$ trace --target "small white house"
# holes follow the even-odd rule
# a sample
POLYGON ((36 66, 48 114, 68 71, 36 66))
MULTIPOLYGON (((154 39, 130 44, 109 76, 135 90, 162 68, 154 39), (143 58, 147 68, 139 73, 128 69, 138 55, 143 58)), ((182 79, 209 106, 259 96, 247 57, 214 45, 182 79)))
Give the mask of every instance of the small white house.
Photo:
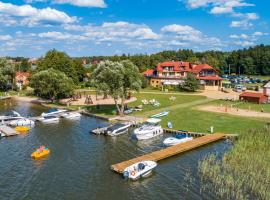
POLYGON ((270 81, 267 82, 267 83, 263 85, 263 94, 269 97, 270 97, 270 81))

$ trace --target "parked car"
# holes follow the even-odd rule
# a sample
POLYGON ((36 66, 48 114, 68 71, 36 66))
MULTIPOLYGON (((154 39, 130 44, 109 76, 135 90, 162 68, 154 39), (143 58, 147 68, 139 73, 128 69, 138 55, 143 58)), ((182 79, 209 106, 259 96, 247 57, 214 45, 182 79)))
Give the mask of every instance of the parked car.
POLYGON ((235 85, 234 90, 236 92, 241 92, 246 91, 246 87, 242 85, 235 85))

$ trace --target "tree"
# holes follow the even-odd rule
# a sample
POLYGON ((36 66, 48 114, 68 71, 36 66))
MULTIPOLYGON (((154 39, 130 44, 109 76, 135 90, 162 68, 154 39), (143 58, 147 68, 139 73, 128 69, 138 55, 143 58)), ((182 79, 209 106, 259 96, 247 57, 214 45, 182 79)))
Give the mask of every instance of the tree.
POLYGON ((38 96, 48 99, 54 100, 71 96, 73 93, 74 88, 74 84, 73 80, 65 75, 64 73, 57 70, 51 69, 47 69, 49 70, 44 70, 37 73, 33 75, 30 81, 30 86, 34 89, 34 93, 38 96))
POLYGON ((51 68, 62 72, 66 74, 68 77, 72 78, 75 83, 79 82, 78 81, 77 73, 75 69, 74 64, 72 60, 66 53, 58 51, 54 49, 47 52, 44 58, 39 61, 37 67, 37 71, 48 70, 46 69, 51 69, 51 68))
POLYGON ((180 85, 180 90, 190 91, 191 92, 196 92, 194 91, 198 90, 199 86, 198 81, 196 78, 196 76, 192 73, 188 73, 186 79, 185 77, 184 83, 180 85))
POLYGON ((31 70, 31 66, 27 59, 23 59, 21 62, 21 64, 20 64, 18 69, 17 70, 24 72, 26 72, 30 70, 31 70))
POLYGON ((82 64, 82 60, 78 59, 74 59, 76 60, 73 60, 73 65, 76 72, 76 76, 77 76, 79 82, 82 82, 85 76, 86 70, 84 66, 82 64))
POLYGON ((139 71, 137 66, 130 61, 126 60, 121 62, 115 62, 109 61, 101 62, 94 71, 92 75, 92 79, 91 81, 93 85, 97 90, 97 91, 102 92, 109 95, 114 99, 115 105, 119 114, 123 116, 124 108, 124 104, 130 90, 134 90, 138 91, 141 87, 141 80, 139 71), (118 104, 118 100, 120 100, 120 104, 118 104))
POLYGON ((7 90, 9 88, 13 89, 14 80, 15 76, 15 66, 9 62, 4 58, 0 58, 0 81, 1 85, 0 89, 3 90, 7 90))

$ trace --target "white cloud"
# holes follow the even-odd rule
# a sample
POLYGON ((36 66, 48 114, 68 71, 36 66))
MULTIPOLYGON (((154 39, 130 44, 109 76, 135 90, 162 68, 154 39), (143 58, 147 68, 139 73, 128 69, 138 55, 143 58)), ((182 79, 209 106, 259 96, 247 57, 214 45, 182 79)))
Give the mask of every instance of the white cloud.
POLYGON ((254 25, 252 23, 246 20, 241 20, 243 21, 233 21, 231 22, 230 27, 238 27, 247 29, 248 28, 252 27, 254 25))
POLYGON ((184 1, 188 7, 193 9, 203 7, 210 9, 210 14, 218 15, 223 14, 227 14, 232 17, 236 17, 241 18, 241 19, 233 21, 230 26, 233 27, 237 27, 246 28, 246 29, 253 26, 253 24, 249 21, 259 19, 259 16, 255 13, 240 13, 238 8, 245 7, 256 6, 253 4, 247 3, 246 0, 178 0, 180 1, 184 1))
POLYGON ((0 35, 0 41, 7 41, 12 39, 13 38, 9 35, 0 35))
POLYGON ((162 32, 173 33, 180 35, 187 35, 189 34, 194 35, 198 35, 202 34, 201 32, 197 30, 190 26, 186 25, 182 25, 172 24, 173 25, 168 25, 163 27, 161 30, 162 32))
POLYGON ((253 33, 253 36, 264 36, 269 34, 267 33, 265 33, 257 31, 253 33))
POLYGON ((232 13, 233 11, 232 7, 213 7, 210 12, 212 14, 219 14, 232 13))
MULTIPOLYGON (((159 38, 159 35, 155 33, 147 26, 146 25, 134 24, 126 22, 120 22, 109 23, 107 22, 104 23, 100 26, 93 26, 89 25, 85 27, 80 27, 81 30, 84 29, 84 35, 90 38, 100 41, 127 41, 131 39, 146 40, 155 40, 159 38)), ((71 28, 76 28, 74 27, 68 27, 71 28)))
POLYGON ((187 44, 187 46, 189 46, 200 45, 198 46, 204 45, 213 47, 216 46, 222 46, 222 45, 221 41, 217 38, 213 37, 209 37, 205 35, 200 31, 190 26, 186 25, 171 24, 173 25, 168 25, 161 28, 161 32, 163 33, 163 39, 165 39, 166 43, 172 44, 176 44, 178 43, 182 45, 187 44))
POLYGON ((5 16, 17 18, 22 18, 21 22, 19 22, 23 25, 27 25, 32 26, 39 24, 51 25, 55 24, 59 24, 72 23, 78 20, 76 19, 78 18, 68 16, 66 13, 49 7, 41 9, 36 8, 31 6, 32 5, 23 5, 19 6, 9 3, 4 3, 0 1, 0 14, 4 14, 5 16))
POLYGON ((245 34, 241 34, 239 35, 233 34, 235 35, 230 35, 230 38, 235 39, 247 39, 249 36, 245 34))
MULTIPOLYGON (((233 7, 239 7, 254 6, 254 4, 251 4, 247 3, 243 0, 183 0, 186 2, 187 6, 194 9, 194 8, 205 7, 212 7, 216 6, 227 7, 235 8, 233 7)), ((180 1, 182 0, 178 0, 180 1)))
POLYGON ((256 45, 254 42, 250 41, 235 41, 234 44, 244 47, 248 47, 256 45))
POLYGON ((105 2, 103 1, 105 0, 55 0, 52 2, 60 4, 70 4, 75 6, 84 7, 94 7, 105 8, 106 6, 105 2))
POLYGON ((25 0, 26 3, 44 2, 48 2, 51 1, 52 3, 59 4, 68 4, 80 7, 94 7, 105 8, 107 6, 104 0, 25 0))
POLYGON ((48 32, 40 33, 37 35, 42 38, 47 38, 57 40, 82 40, 87 39, 83 36, 70 34, 71 33, 65 33, 53 31, 52 32, 48 32))

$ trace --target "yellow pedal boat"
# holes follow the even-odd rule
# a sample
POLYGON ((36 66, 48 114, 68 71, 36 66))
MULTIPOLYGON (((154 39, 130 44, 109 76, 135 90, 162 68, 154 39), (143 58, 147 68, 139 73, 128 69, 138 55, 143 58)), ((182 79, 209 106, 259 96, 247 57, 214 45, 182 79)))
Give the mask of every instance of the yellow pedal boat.
POLYGON ((18 126, 14 129, 18 132, 27 132, 31 129, 29 127, 25 126, 18 126))
POLYGON ((48 155, 49 153, 50 155, 50 151, 47 147, 41 146, 41 147, 31 154, 31 157, 35 159, 37 159, 48 155))

